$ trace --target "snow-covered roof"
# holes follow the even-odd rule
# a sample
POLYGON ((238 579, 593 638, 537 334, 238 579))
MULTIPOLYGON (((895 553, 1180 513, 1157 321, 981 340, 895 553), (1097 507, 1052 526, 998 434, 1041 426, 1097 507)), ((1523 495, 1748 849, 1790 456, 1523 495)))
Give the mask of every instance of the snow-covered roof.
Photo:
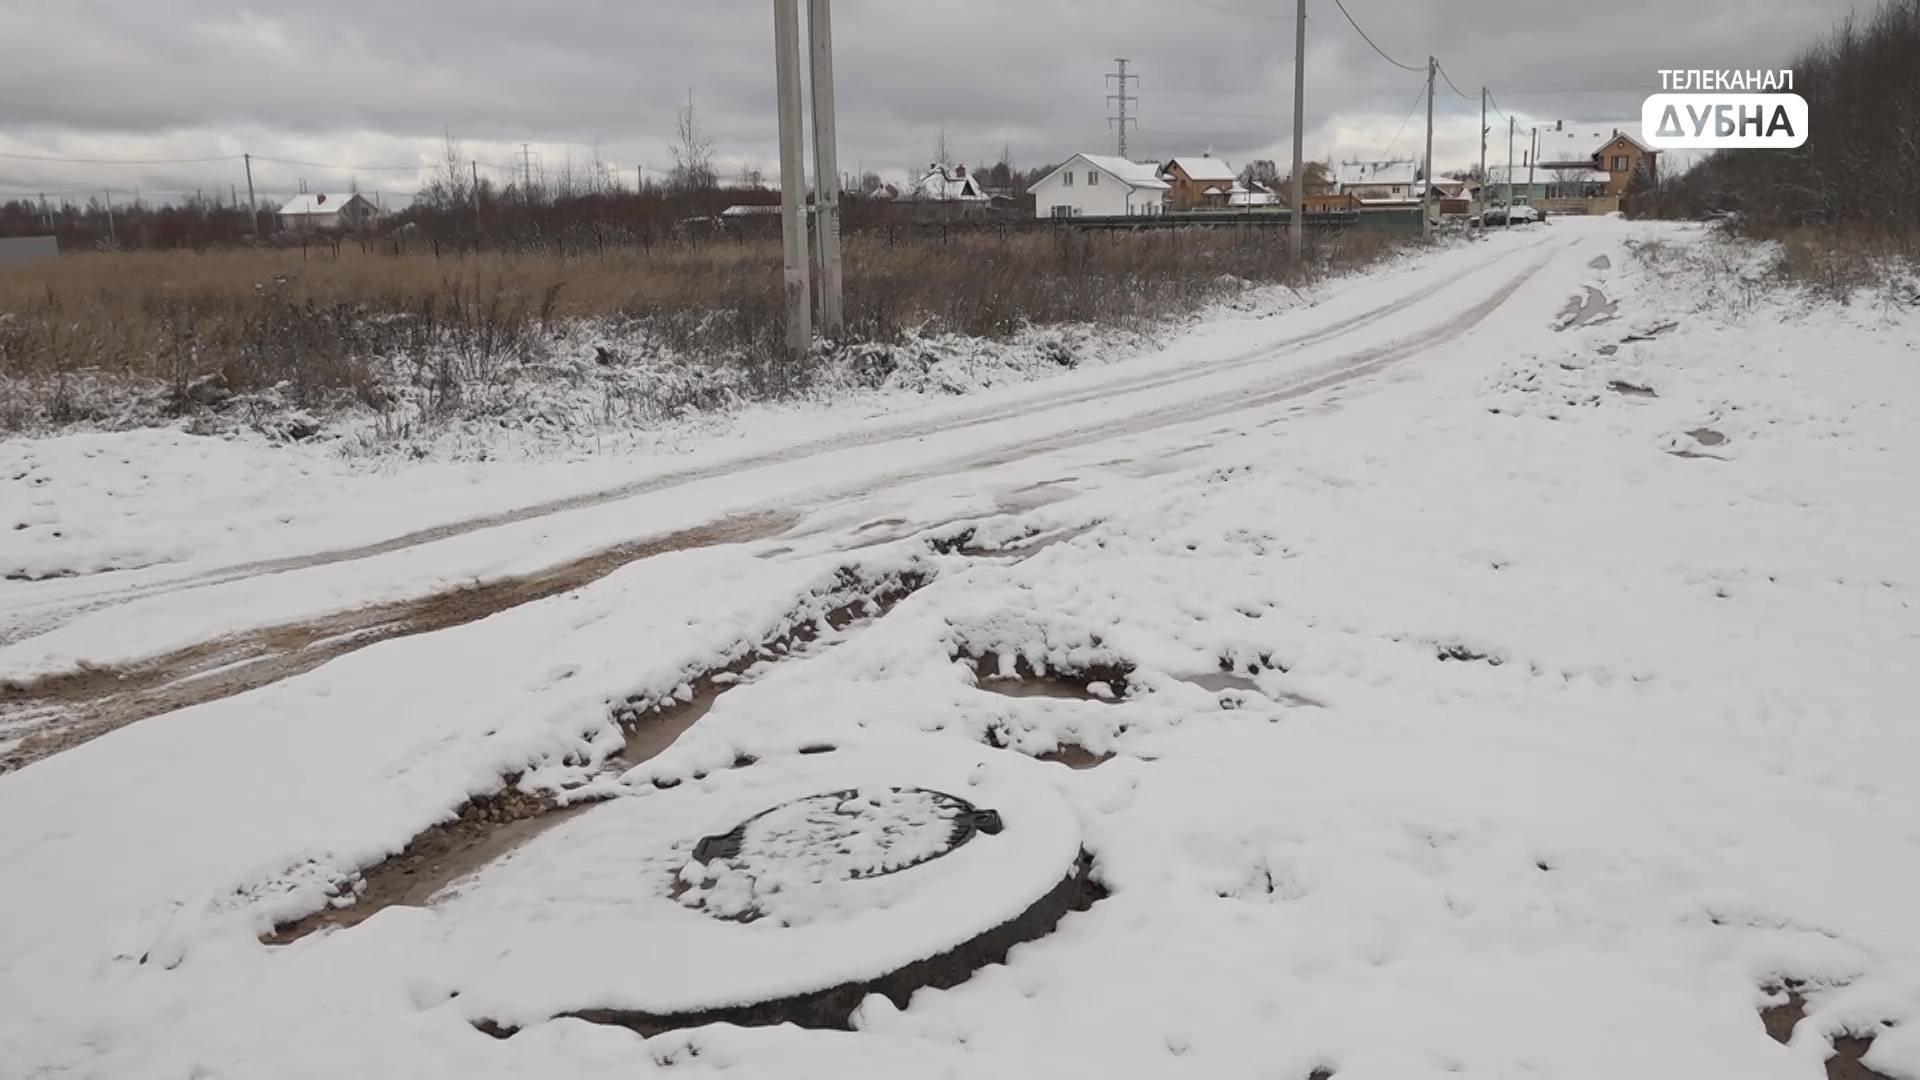
POLYGON ((1645 152, 1652 152, 1628 132, 1618 129, 1572 128, 1555 129, 1542 127, 1539 132, 1539 161, 1544 164, 1571 162, 1586 163, 1605 146, 1618 138, 1624 137, 1633 145, 1645 152))
MULTIPOLYGON (((1555 183, 1605 183, 1613 179, 1607 171, 1593 169, 1582 164, 1571 166, 1557 166, 1542 162, 1531 169, 1532 183, 1538 184, 1555 183)), ((1508 166, 1503 165, 1489 166, 1488 184, 1506 185, 1508 166)), ((1529 167, 1516 163, 1512 166, 1513 184, 1522 185, 1529 183, 1529 167)))
POLYGON ((278 213, 285 215, 308 215, 337 213, 355 198, 364 198, 353 193, 309 193, 296 196, 281 207, 278 213))
POLYGON ((1083 160, 1120 180, 1135 189, 1166 190, 1171 186, 1158 178, 1158 166, 1151 163, 1138 163, 1117 156, 1084 154, 1076 155, 1043 177, 1042 181, 1052 176, 1074 160, 1083 160))
POLYGON ((1175 157, 1167 163, 1166 169, 1170 170, 1177 165, 1194 182, 1202 183, 1220 181, 1234 181, 1235 175, 1230 165, 1223 160, 1209 155, 1204 155, 1197 157, 1175 157))
POLYGON ((1412 160, 1395 160, 1391 161, 1361 161, 1341 163, 1336 171, 1336 182, 1343 187, 1355 185, 1409 185, 1415 182, 1416 166, 1412 160))
POLYGON ((928 170, 911 181, 911 189, 920 197, 948 201, 983 201, 987 198, 976 178, 961 167, 936 163, 928 166, 928 170))

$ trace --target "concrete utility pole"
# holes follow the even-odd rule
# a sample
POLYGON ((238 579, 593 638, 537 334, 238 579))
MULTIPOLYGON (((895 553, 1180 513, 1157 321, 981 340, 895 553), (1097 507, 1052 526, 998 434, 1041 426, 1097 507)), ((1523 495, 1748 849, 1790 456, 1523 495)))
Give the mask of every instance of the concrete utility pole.
POLYGON ((472 182, 471 185, 476 233, 476 238, 481 227, 481 191, 477 171, 477 160, 470 160, 472 182))
POLYGON ((1129 123, 1137 125, 1137 119, 1128 117, 1128 106, 1130 102, 1137 102, 1138 98, 1127 94, 1129 80, 1137 84, 1138 77, 1127 73, 1128 58, 1116 58, 1117 72, 1107 74, 1105 79, 1117 81, 1117 93, 1108 95, 1107 101, 1117 103, 1117 116, 1109 117, 1110 125, 1116 126, 1118 136, 1117 149, 1118 157, 1127 158, 1127 133, 1129 123))
POLYGON ((1509 138, 1507 164, 1505 177, 1506 183, 1506 214, 1503 220, 1503 228, 1510 228, 1514 201, 1513 182, 1513 146, 1516 130, 1516 119, 1509 116, 1509 138))
POLYGON ((830 0, 808 0, 808 32, 812 61, 812 98, 816 202, 815 223, 821 273, 819 283, 819 313, 822 332, 829 337, 838 337, 844 329, 840 232, 840 208, 841 180, 837 160, 830 0))
POLYGON ((1531 205, 1531 199, 1535 178, 1535 169, 1537 165, 1538 153, 1538 138, 1539 130, 1537 124, 1533 129, 1528 158, 1529 172, 1529 205, 1531 205))
POLYGON ((111 189, 102 189, 105 197, 105 208, 108 227, 110 244, 118 243, 115 234, 113 213, 111 201, 111 189))
POLYGON ((787 310, 787 344, 789 353, 796 356, 806 353, 811 341, 811 320, 805 208, 804 137, 802 122, 798 0, 773 0, 775 30, 783 236, 784 287, 787 310))
POLYGON ((1433 185, 1432 153, 1435 75, 1437 68, 1437 59, 1430 55, 1427 85, 1427 121, 1425 151, 1425 177, 1421 206, 1423 239, 1430 238, 1432 229, 1430 208, 1433 185))
MULTIPOLYGON (((1488 129, 1486 118, 1488 103, 1488 89, 1483 85, 1481 94, 1482 108, 1480 138, 1479 179, 1483 193, 1488 180, 1486 169, 1486 152, 1488 129)), ((1484 198, 1480 199, 1483 211, 1486 204, 1484 198)))
POLYGON ((251 157, 248 153, 243 155, 249 192, 249 217, 252 234, 257 240, 260 233, 254 184, 251 169, 251 157))
POLYGON ((1306 20, 1306 0, 1298 0, 1296 20, 1296 50, 1295 65, 1292 162, 1292 210, 1290 226, 1290 252, 1292 260, 1298 265, 1303 256, 1304 220, 1304 60, 1306 20))

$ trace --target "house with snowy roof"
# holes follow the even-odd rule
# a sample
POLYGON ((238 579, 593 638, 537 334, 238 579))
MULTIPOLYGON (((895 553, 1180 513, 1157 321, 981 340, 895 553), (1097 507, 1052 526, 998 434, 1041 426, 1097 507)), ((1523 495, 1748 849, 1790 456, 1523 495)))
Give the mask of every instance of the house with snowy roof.
POLYGON ((1160 178, 1158 165, 1133 162, 1125 158, 1105 155, 1076 154, 1029 186, 1037 217, 1123 216, 1154 215, 1163 213, 1170 184, 1160 178))
POLYGON ((1418 180, 1416 163, 1411 158, 1379 161, 1348 161, 1341 163, 1335 171, 1333 178, 1335 193, 1349 194, 1365 202, 1399 202, 1412 198, 1418 180))
POLYGON ((906 195, 910 198, 944 202, 985 203, 990 199, 976 176, 970 175, 965 165, 953 165, 931 162, 924 171, 910 181, 906 195))
MULTIPOLYGON (((1600 195, 1618 197, 1626 193, 1637 174, 1643 174, 1649 182, 1657 180, 1658 152, 1619 128, 1605 129, 1566 125, 1564 121, 1556 121, 1552 130, 1542 128, 1538 134, 1538 156, 1534 163, 1536 175, 1563 171, 1607 174, 1600 195)), ((1570 175, 1563 183, 1575 183, 1570 175)))
POLYGON ((1198 156, 1183 156, 1170 159, 1160 168, 1159 177, 1169 185, 1169 207, 1177 212, 1229 207, 1237 178, 1231 166, 1222 159, 1213 157, 1209 151, 1198 156))
POLYGON ((296 196, 276 211, 281 228, 293 230, 358 230, 369 226, 379 215, 379 209, 362 195, 355 193, 311 193, 296 196))
POLYGON ((1256 180, 1249 185, 1236 182, 1228 192, 1228 205, 1233 208, 1246 208, 1275 207, 1283 204, 1283 200, 1266 183, 1256 180))

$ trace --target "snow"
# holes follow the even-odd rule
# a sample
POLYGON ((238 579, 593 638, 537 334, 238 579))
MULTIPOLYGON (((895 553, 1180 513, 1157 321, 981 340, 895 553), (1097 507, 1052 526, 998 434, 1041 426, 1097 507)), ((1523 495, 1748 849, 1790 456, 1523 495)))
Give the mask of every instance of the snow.
MULTIPOLYGON (((1057 769, 964 743, 876 742, 830 754, 776 759, 761 767, 725 771, 692 787, 661 792, 646 786, 557 829, 461 886, 428 920, 408 919, 404 931, 440 939, 417 947, 444 950, 440 976, 462 989, 457 1008, 467 1018, 528 1025, 577 1008, 616 1008, 663 1014, 746 1004, 869 979, 947 950, 1022 913, 1071 873, 1081 844, 1078 823, 1066 800, 1047 779, 1057 769), (770 807, 851 786, 889 787, 904 783, 954 793, 1001 812, 1006 827, 996 836, 982 836, 911 871, 857 880, 807 881, 803 862, 789 857, 764 919, 737 922, 737 912, 668 898, 673 881, 686 882, 690 844, 770 807), (646 965, 603 964, 606 956, 647 956, 646 965)), ((725 890, 727 873, 716 869, 716 891, 725 890)), ((327 950, 330 939, 306 947, 327 950)))
MULTIPOLYGON (((243 695, 153 717, 0 778, 0 1074, 39 1076, 874 1076, 1456 1076, 1818 1076, 1834 1035, 1878 1034, 1867 1064, 1891 1077, 1920 1076, 1920 835, 1912 706, 1920 697, 1920 475, 1920 333, 1900 303, 1818 304, 1763 275, 1767 256, 1693 228, 1558 218, 1550 230, 1478 239, 1281 315, 1218 315, 1165 353, 870 423, 869 431, 964 418, 405 550, 135 600, 0 648, 5 671, 57 668, 63 655, 108 658, 466 575, 537 566, 604 542, 776 501, 801 516, 783 535, 641 560, 581 589, 446 630, 384 642, 243 695), (693 842, 794 797, 900 787, 946 791, 1007 814, 1007 831, 859 888, 798 892, 788 922, 726 923, 663 897, 693 842), (958 987, 863 1005, 853 1032, 716 1026, 653 1037, 547 1016, 588 1007, 664 1008, 806 986, 883 966, 1004 918, 1051 884, 1080 845, 1111 895, 958 987), (420 906, 271 949, 256 934, 327 899, 359 868, 508 775, 533 788, 608 799, 420 906), (883 616, 748 674, 663 755, 614 776, 609 702, 670 693, 806 610, 836 606, 847 565, 865 582, 912 570, 930 582, 883 616), (969 662, 989 653, 1046 674, 1127 669, 1116 700, 1005 695, 969 662), (1810 1012, 1786 1047, 1767 1038, 1756 1012, 1785 978, 1806 981, 1810 1012), (1557 314, 1592 287, 1618 310, 1571 326, 1557 314), (1067 745, 1116 757, 1088 770, 1029 759, 1067 745), (472 1029, 481 1016, 530 1025, 504 1043, 472 1029)), ((177 566, 7 586, 6 597, 76 601, 92 590, 289 550, 287 536, 207 540, 246 513, 142 502, 183 538, 177 566)), ((447 512, 342 472, 313 550, 447 512)), ((582 477, 498 464, 502 502, 582 477)), ((114 535, 83 502, 68 524, 114 535)), ((119 483, 73 464, 73 485, 119 483)), ((686 456, 724 461, 745 439, 686 456)))
POLYGON ((1165 170, 1169 171, 1176 166, 1186 173, 1190 180, 1197 183, 1205 183, 1217 181, 1234 182, 1236 175, 1231 166, 1223 160, 1208 155, 1196 157, 1192 156, 1175 157, 1167 163, 1165 170))

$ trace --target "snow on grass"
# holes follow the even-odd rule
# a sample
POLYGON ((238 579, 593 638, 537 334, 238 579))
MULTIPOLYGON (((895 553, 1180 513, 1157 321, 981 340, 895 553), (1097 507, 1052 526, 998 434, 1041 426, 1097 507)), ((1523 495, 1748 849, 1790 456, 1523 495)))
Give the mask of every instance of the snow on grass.
MULTIPOLYGON (((1341 388, 1019 463, 1064 499, 997 512, 966 549, 927 557, 910 541, 858 549, 876 571, 931 562, 934 579, 872 626, 735 686, 666 754, 594 789, 613 798, 460 885, 444 900, 270 951, 251 935, 509 770, 591 752, 610 703, 635 690, 664 694, 826 580, 839 557, 788 537, 786 554, 722 549, 647 561, 583 590, 449 631, 381 645, 254 694, 150 720, 0 779, 0 864, 35 888, 7 888, 0 937, 0 1073, 326 1076, 694 1075, 1376 1077, 1816 1076, 1834 1035, 1879 1033, 1867 1063, 1890 1076, 1920 1075, 1920 841, 1911 778, 1920 768, 1920 616, 1911 538, 1920 534, 1920 380, 1911 315, 1859 307, 1728 311, 1727 302, 1636 259, 1627 242, 1700 243, 1695 232, 1610 221, 1552 225, 1565 249, 1474 332, 1341 388), (692 1002, 690 988, 777 989, 808 953, 765 920, 766 953, 730 960, 688 950, 670 920, 711 918, 662 898, 691 843, 783 798, 865 785, 936 785, 975 761, 1060 804, 1113 895, 958 987, 860 1009, 856 1033, 714 1027, 653 1038, 539 1015, 598 1005, 692 1002), (1127 691, 1115 702, 995 694, 965 658, 987 652, 1051 672, 1125 666, 1127 691), (1764 987, 1804 980, 1810 1013, 1789 1047, 1761 1030, 1764 987), (1590 286, 1621 305, 1617 319, 1555 332, 1556 312, 1590 286), (1022 760, 1069 744, 1118 756, 1089 770, 1022 760), (497 1011, 533 1025, 501 1043, 467 1021, 497 1011)), ((995 881, 982 843, 885 881, 906 891, 921 870, 995 881)), ((814 519, 858 542, 883 498, 814 519)), ((903 945, 890 931, 829 958, 903 945)))

